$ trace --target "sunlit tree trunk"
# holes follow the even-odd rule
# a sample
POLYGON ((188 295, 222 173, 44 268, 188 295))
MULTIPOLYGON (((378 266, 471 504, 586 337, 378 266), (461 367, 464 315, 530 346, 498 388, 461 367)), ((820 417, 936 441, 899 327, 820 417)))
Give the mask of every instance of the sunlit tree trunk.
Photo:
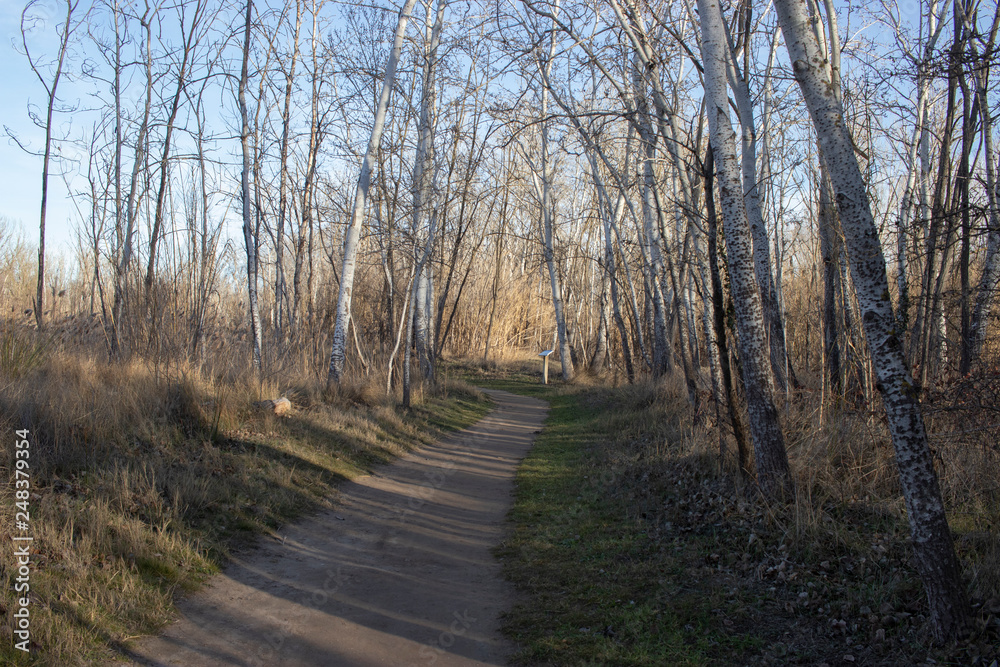
POLYGON ((251 332, 252 363, 255 370, 258 374, 262 371, 261 348, 261 326, 258 299, 258 241, 251 206, 250 180, 251 160, 249 141, 250 129, 246 93, 248 78, 251 24, 251 18, 253 6, 252 0, 247 0, 245 11, 244 40, 242 56, 242 65, 238 91, 238 97, 241 120, 241 135, 242 163, 241 180, 243 233, 247 262, 248 299, 249 320, 251 332))
MULTIPOLYGON (((533 172, 532 175, 540 205, 541 230, 543 259, 547 267, 557 330, 557 336, 563 380, 569 382, 575 374, 567 328, 564 298, 554 251, 555 235, 554 224, 555 208, 551 190, 552 170, 550 165, 548 104, 550 92, 549 87, 543 85, 541 90, 540 127, 541 143, 540 174, 533 172)), ((552 67, 556 43, 555 30, 552 30, 544 57, 540 47, 536 64, 543 79, 548 79, 552 67)))
POLYGON ((437 91, 436 86, 437 53, 446 5, 445 0, 438 0, 435 18, 431 20, 431 2, 424 2, 426 21, 423 52, 423 65, 418 128, 418 139, 411 186, 412 200, 412 233, 414 239, 422 239, 424 244, 424 255, 416 274, 414 310, 415 327, 414 334, 419 366, 424 379, 434 381, 434 351, 431 318, 432 309, 428 306, 433 302, 431 257, 436 241, 436 230, 437 212, 431 210, 434 193, 434 176, 435 162, 434 139, 437 91))
POLYGON ((869 348, 886 411, 912 534, 916 567, 924 583, 930 605, 932 628, 937 639, 952 639, 967 631, 970 612, 956 557, 915 388, 903 352, 891 302, 885 264, 864 181, 855 157, 854 146, 844 120, 844 109, 828 75, 810 22, 817 20, 804 0, 776 0, 775 4, 793 68, 815 128, 834 189, 869 348))
POLYGON ((196 139, 199 179, 196 193, 199 198, 200 228, 197 232, 199 236, 197 278, 192 313, 193 330, 191 344, 192 357, 199 358, 202 353, 202 345, 212 288, 215 282, 216 267, 215 254, 221 231, 221 223, 215 227, 211 226, 209 220, 210 207, 207 176, 206 136, 203 88, 196 102, 196 139))
POLYGON ((320 113, 320 94, 323 82, 320 67, 319 51, 321 47, 321 37, 319 33, 319 2, 313 0, 311 12, 312 16, 312 27, 310 44, 312 60, 309 137, 306 155, 305 176, 302 188, 298 231, 296 237, 293 278, 291 311, 289 321, 290 335, 296 336, 305 317, 303 313, 312 297, 308 282, 311 278, 311 272, 307 266, 311 261, 311 243, 314 219, 316 180, 320 146, 322 142, 322 131, 320 113), (303 279, 307 280, 307 285, 303 288, 303 279))
POLYGON ((344 252, 328 376, 328 387, 340 383, 344 369, 347 326, 350 319, 354 279, 357 263, 357 254, 365 206, 371 181, 371 173, 375 156, 381 139, 386 113, 407 26, 416 0, 407 0, 399 14, 392 49, 388 58, 383 78, 383 84, 376 109, 372 131, 361 167, 355 196, 350 215, 344 246, 344 252))
POLYGON ((284 235, 286 222, 288 215, 288 185, 289 177, 288 156, 290 139, 292 94, 299 52, 299 39, 302 21, 303 7, 301 0, 295 0, 295 21, 291 56, 286 74, 282 115, 282 130, 279 160, 278 209, 278 221, 275 236, 275 326, 279 340, 283 337, 288 316, 288 304, 284 265, 284 235))
POLYGON ((505 237, 507 225, 508 206, 511 187, 509 181, 505 183, 504 192, 499 215, 499 226, 494 240, 495 248, 493 275, 490 297, 490 312, 483 352, 483 364, 488 364, 500 289, 500 281, 503 255, 505 247, 505 237))
MULTIPOLYGON (((740 123, 742 148, 741 165, 746 213, 753 242, 754 271, 761 293, 762 305, 767 323, 771 366, 778 389, 786 392, 789 382, 797 384, 794 373, 786 353, 784 325, 777 298, 770 254, 770 243, 763 215, 760 187, 757 172, 757 150, 758 138, 749 88, 745 77, 749 72, 741 72, 736 61, 737 54, 733 51, 728 63, 729 78, 740 123)), ((743 48, 749 50, 750 46, 746 42, 751 37, 748 33, 744 38, 743 48)), ((744 20, 748 31, 750 20, 749 14, 744 20)))
POLYGON ((647 277, 653 308, 653 375, 660 376, 673 370, 673 352, 667 332, 667 310, 662 283, 664 272, 663 252, 658 223, 658 206, 655 200, 657 186, 654 165, 656 158, 657 135, 654 131, 643 87, 642 66, 637 56, 633 61, 633 84, 635 88, 637 125, 643 148, 641 205, 643 224, 642 235, 647 277))
POLYGON ((195 0, 191 22, 185 31, 185 23, 188 5, 184 2, 178 6, 182 39, 181 56, 174 93, 171 98, 169 110, 165 125, 165 132, 162 151, 159 162, 159 177, 152 228, 150 234, 146 273, 144 282, 145 286, 147 303, 151 297, 159 240, 161 235, 170 169, 169 163, 172 146, 172 137, 182 97, 186 87, 189 70, 200 35, 201 22, 204 18, 207 7, 201 0, 195 0))
MULTIPOLYGON (((144 30, 141 51, 143 55, 143 67, 145 74, 145 95, 141 118, 135 140, 135 149, 128 193, 116 216, 116 242, 110 345, 111 356, 116 359, 122 357, 122 326, 127 276, 133 252, 137 213, 136 204, 140 174, 145 162, 148 125, 152 102, 153 80, 151 46, 152 36, 148 10, 139 20, 144 30)), ((123 66, 121 59, 121 37, 116 37, 116 70, 115 75, 116 119, 121 115, 121 70, 123 66)), ((119 122, 116 126, 116 170, 120 168, 121 141, 119 122)), ((115 10, 116 22, 119 13, 115 10)), ((124 25, 118 29, 124 31, 124 25)))

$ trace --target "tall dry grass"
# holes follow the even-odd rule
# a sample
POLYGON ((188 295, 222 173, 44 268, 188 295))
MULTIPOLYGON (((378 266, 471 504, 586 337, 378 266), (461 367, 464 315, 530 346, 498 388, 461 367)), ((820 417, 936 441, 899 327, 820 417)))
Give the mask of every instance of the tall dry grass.
POLYGON ((410 413, 400 411, 393 395, 386 396, 384 376, 354 377, 334 393, 326 391, 324 381, 307 372, 274 374, 261 379, 232 355, 217 357, 212 364, 184 359, 150 360, 134 355, 128 361, 110 362, 101 352, 100 327, 67 343, 58 325, 41 334, 26 326, 10 322, 0 328, 0 431, 12 441, 15 429, 30 429, 32 567, 30 595, 32 654, 28 657, 13 649, 11 610, 15 609, 13 551, 14 518, 13 455, 0 457, 0 664, 74 665, 112 659, 115 649, 135 636, 155 631, 170 619, 174 594, 190 590, 225 562, 226 555, 299 514, 327 502, 337 484, 422 443, 432 442, 444 428, 474 421, 489 405, 481 394, 456 382, 419 390, 410 413), (295 405, 292 418, 279 418, 257 406, 258 401, 287 395, 295 405))

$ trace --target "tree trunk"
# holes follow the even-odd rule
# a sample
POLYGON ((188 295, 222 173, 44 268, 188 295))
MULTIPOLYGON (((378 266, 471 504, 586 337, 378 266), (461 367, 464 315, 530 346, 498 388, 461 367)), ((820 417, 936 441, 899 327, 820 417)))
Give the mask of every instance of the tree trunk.
POLYGON ((189 63, 192 57, 192 51, 197 43, 196 33, 205 9, 201 0, 197 0, 194 7, 194 13, 188 32, 184 32, 184 5, 181 5, 181 33, 183 37, 181 61, 177 77, 177 84, 170 105, 170 109, 165 127, 164 143, 159 165, 159 183, 157 191, 153 223, 149 241, 149 253, 145 278, 145 285, 147 305, 150 299, 157 254, 158 243, 163 221, 163 209, 166 198, 169 170, 169 161, 172 144, 172 136, 181 100, 186 84, 189 63))
POLYGON ((826 166, 821 163, 819 177, 818 231, 824 283, 823 316, 824 384, 830 390, 824 395, 839 396, 842 391, 842 368, 839 343, 837 298, 839 281, 840 253, 840 235, 832 188, 826 166))
POLYGON ((431 200, 434 190, 434 138, 437 92, 436 87, 437 53, 446 5, 446 0, 438 0, 436 16, 431 24, 430 1, 424 3, 426 18, 421 89, 420 114, 417 130, 418 138, 411 188, 412 198, 412 234, 415 241, 423 237, 424 217, 427 221, 424 255, 416 272, 414 325, 414 336, 418 360, 423 380, 434 381, 434 339, 431 327, 431 318, 433 298, 431 257, 436 241, 437 211, 431 210, 431 200))
POLYGON ((500 213, 499 228, 495 242, 494 273, 491 289, 491 300, 490 313, 484 347, 483 356, 484 367, 488 362, 491 345, 498 300, 501 267, 504 248, 505 232, 507 224, 507 210, 510 192, 510 185, 509 180, 505 188, 500 213))
POLYGON ((239 82, 238 97, 241 119, 241 144, 243 165, 241 175, 242 208, 243 228, 247 265, 249 320, 251 332, 252 362, 255 371, 259 376, 262 371, 261 346, 261 327, 258 300, 258 241, 251 208, 250 176, 251 164, 249 141, 249 117, 246 99, 251 29, 252 0, 246 0, 244 38, 241 73, 239 82))
MULTIPOLYGON (((978 110, 981 120, 986 168, 986 185, 988 206, 987 223, 987 243, 982 272, 975 293, 975 302, 969 322, 967 334, 963 338, 963 345, 960 372, 967 375, 978 364, 985 341, 993 298, 1000 276, 1000 211, 997 206, 1000 195, 997 190, 997 184, 992 133, 992 119, 987 95, 988 71, 987 67, 978 67, 974 69, 977 88, 977 97, 980 103, 978 110)), ((997 6, 986 52, 992 53, 1000 17, 1000 6, 997 6)), ((970 48, 975 59, 980 59, 974 42, 970 48)), ((970 21, 965 17, 967 28, 970 21)))
POLYGON ((726 407, 737 445, 739 472, 744 479, 749 479, 751 475, 751 461, 750 448, 744 423, 736 401, 726 332, 723 284, 721 278, 718 243, 719 232, 717 224, 718 217, 715 204, 714 187, 714 151, 710 143, 704 163, 705 193, 708 241, 707 248, 711 280, 712 296, 711 303, 714 337, 726 407))
MULTIPOLYGON (((761 293, 763 310, 767 323, 771 367, 779 390, 785 392, 789 383, 798 384, 786 353, 784 325, 778 303, 770 256, 770 244, 762 210, 761 195, 757 175, 757 134, 748 84, 735 64, 737 53, 733 52, 728 62, 728 70, 741 128, 741 165, 746 213, 753 242, 754 273, 761 293)), ((744 44, 743 49, 749 49, 749 44, 744 44)), ((745 22, 749 27, 749 16, 745 22)))
POLYGON ((303 319, 306 319, 311 310, 312 291, 311 287, 312 241, 317 164, 322 137, 322 130, 319 108, 322 77, 319 71, 319 30, 316 4, 314 0, 312 14, 311 48, 312 56, 309 139, 306 156, 305 177, 302 192, 299 226, 296 242, 295 263, 293 273, 293 292, 289 325, 290 333, 293 338, 297 336, 303 319), (307 285, 303 290, 304 272, 307 285))
POLYGON ((655 378, 673 371, 673 352, 667 332, 666 302, 661 281, 664 273, 663 253, 658 224, 658 207, 655 201, 655 191, 657 187, 654 165, 656 154, 657 135, 653 130, 651 117, 643 88, 644 77, 639 58, 635 57, 633 61, 633 83, 636 100, 637 127, 643 147, 642 178, 642 195, 641 202, 643 222, 642 236, 647 282, 652 300, 653 320, 653 332, 652 369, 655 378))
POLYGON ((590 373, 595 376, 599 376, 603 372, 608 355, 607 340, 608 329, 607 316, 608 306, 607 285, 608 281, 606 272, 602 272, 601 283, 601 289, 599 297, 599 318, 598 329, 596 334, 595 349, 590 362, 590 373))
POLYGON ((963 586, 919 404, 895 324, 885 264, 864 181, 855 156, 853 144, 844 120, 844 111, 827 74, 811 24, 812 17, 805 0, 776 0, 775 5, 795 75, 813 121, 834 189, 869 348, 887 415, 914 543, 915 562, 927 592, 934 635, 940 640, 952 639, 967 632, 970 611, 963 586))
POLYGON ((114 170, 115 210, 115 244, 112 261, 114 269, 114 292, 109 331, 109 353, 112 358, 120 356, 120 335, 117 309, 120 305, 121 291, 124 285, 119 275, 119 267, 122 256, 126 234, 125 225, 126 216, 122 194, 122 150, 124 141, 123 137, 122 86, 121 76, 123 71, 122 50, 124 39, 122 34, 127 28, 121 22, 122 17, 117 6, 112 12, 115 32, 114 71, 113 85, 115 112, 115 147, 114 170))
POLYGON ((286 77, 282 115, 282 130, 279 160, 279 190, 278 221, 275 240, 275 326, 277 336, 280 341, 284 335, 288 306, 284 264, 284 233, 288 210, 288 155, 290 136, 291 114, 291 100, 296 68, 299 52, 299 38, 303 14, 301 0, 296 0, 296 13, 291 60, 286 77))
POLYGON ((705 73, 706 108, 717 169, 728 260, 740 345, 740 358, 746 394, 750 430, 753 437, 759 487, 766 495, 774 497, 789 496, 792 492, 792 483, 783 436, 774 402, 774 390, 769 361, 769 349, 759 288, 754 277, 752 239, 747 221, 742 179, 736 154, 735 137, 729 118, 726 84, 726 40, 721 10, 717 0, 698 0, 701 21, 703 62, 705 73))
POLYGON ((376 152, 380 143, 385 117, 406 30, 416 0, 407 0, 399 12, 392 50, 388 58, 383 79, 383 84, 376 109, 373 128, 361 167, 357 187, 344 244, 344 252, 329 368, 328 386, 339 384, 343 377, 347 325, 350 320, 354 278, 357 264, 357 254, 365 206, 371 181, 371 173, 376 152))
MULTIPOLYGON (((541 92, 541 167, 540 186, 538 174, 534 174, 536 191, 539 196, 542 232, 543 256, 548 270, 557 330, 557 335, 563 381, 570 382, 575 374, 567 327, 562 289, 559 278, 554 249, 554 217, 555 213, 551 190, 551 175, 548 142, 548 106, 549 88, 543 85, 541 92)), ((546 60, 536 63, 544 79, 548 78, 555 48, 555 30, 551 34, 546 60)))
POLYGON ((72 15, 80 1, 66 0, 66 18, 61 27, 60 44, 56 60, 56 66, 51 85, 47 82, 31 54, 27 42, 27 15, 35 3, 28 3, 22 14, 22 43, 31 68, 45 89, 47 100, 44 130, 45 134, 41 183, 37 285, 34 312, 36 323, 39 330, 43 329, 45 324, 44 309, 45 255, 46 223, 48 197, 48 185, 53 139, 53 120, 57 98, 58 86, 61 79, 69 42, 73 30, 72 15))

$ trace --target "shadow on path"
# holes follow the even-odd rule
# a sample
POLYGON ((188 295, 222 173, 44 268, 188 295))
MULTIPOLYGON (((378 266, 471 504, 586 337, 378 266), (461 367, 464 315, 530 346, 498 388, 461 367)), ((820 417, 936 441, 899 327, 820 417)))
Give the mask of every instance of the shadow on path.
POLYGON ((503 665, 512 648, 499 634, 499 614, 512 605, 513 592, 490 551, 502 538, 504 518, 511 504, 514 472, 544 422, 547 406, 540 400, 489 390, 498 407, 478 423, 435 444, 416 450, 370 475, 342 484, 337 507, 281 529, 284 540, 267 539, 256 551, 236 559, 200 592, 178 604, 181 618, 159 637, 147 638, 123 657, 137 665, 343 666, 414 666, 503 665))

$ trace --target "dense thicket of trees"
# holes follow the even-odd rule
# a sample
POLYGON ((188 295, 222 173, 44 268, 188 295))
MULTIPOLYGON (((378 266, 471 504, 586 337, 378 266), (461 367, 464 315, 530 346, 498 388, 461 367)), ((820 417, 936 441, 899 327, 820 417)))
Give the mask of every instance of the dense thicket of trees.
POLYGON ((33 303, 12 291, 18 312, 34 309, 37 327, 58 322, 57 315, 98 318, 111 357, 182 355, 198 361, 239 353, 264 376, 301 364, 333 386, 364 375, 409 394, 411 382, 433 382, 441 354, 495 359, 515 350, 557 349, 565 381, 584 371, 630 382, 643 375, 682 377, 694 417, 728 425, 738 445, 740 470, 773 497, 794 493, 781 422, 781 411, 801 393, 821 393, 823 405, 885 410, 935 625, 942 637, 963 632, 967 613, 921 413, 921 393, 960 374, 996 370, 995 292, 1000 278, 1000 217, 992 121, 999 10, 967 0, 924 0, 912 16, 887 3, 859 10, 827 1, 652 3, 641 0, 528 0, 488 4, 409 0, 400 7, 301 0, 268 3, 245 0, 95 0, 84 8, 68 1, 66 19, 34 23, 35 2, 25 7, 24 47, 48 96, 48 117, 34 117, 46 133, 37 288, 33 303), (44 274, 45 191, 54 141, 80 213, 76 284, 44 274), (53 138, 60 77, 70 71, 81 107, 70 139, 53 138), (44 282, 71 289, 64 311, 44 299, 44 282))

